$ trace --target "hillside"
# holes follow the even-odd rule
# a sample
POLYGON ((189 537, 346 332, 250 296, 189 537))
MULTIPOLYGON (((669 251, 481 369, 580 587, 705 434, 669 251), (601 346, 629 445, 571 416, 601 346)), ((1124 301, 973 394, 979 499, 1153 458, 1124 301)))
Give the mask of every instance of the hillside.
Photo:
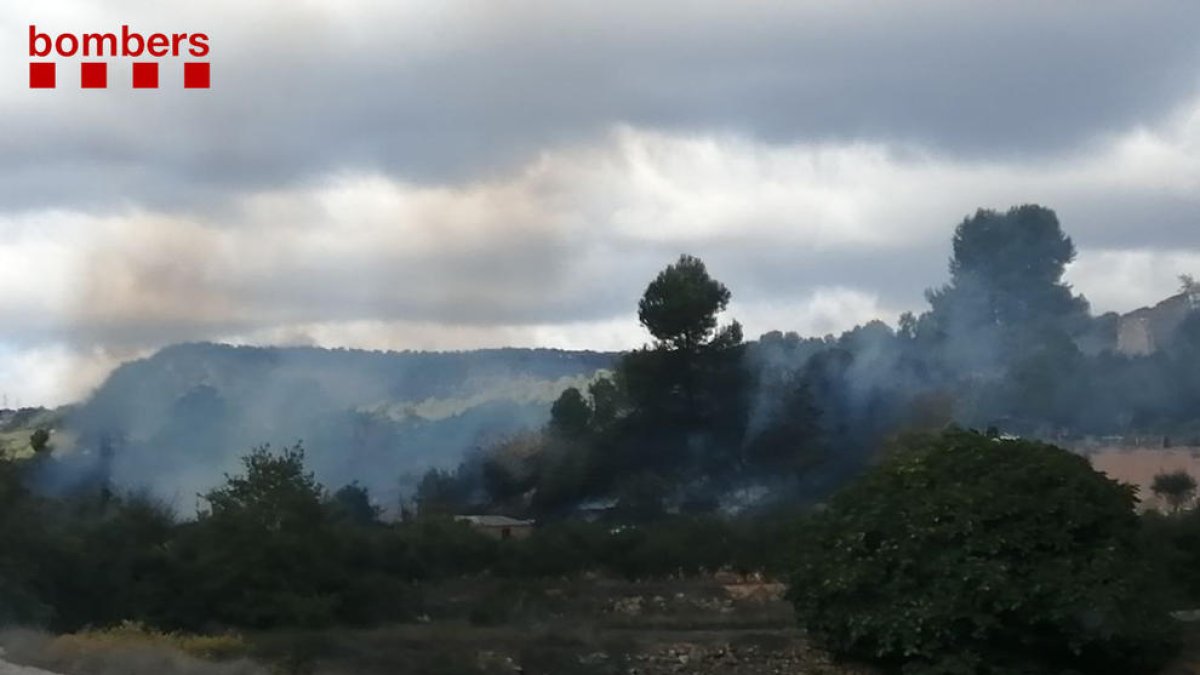
POLYGON ((612 365, 612 354, 550 350, 501 349, 451 353, 379 352, 309 348, 238 347, 213 344, 187 344, 168 347, 151 357, 120 366, 90 398, 71 411, 56 433, 76 436, 75 447, 47 463, 44 479, 51 487, 66 488, 91 478, 106 477, 123 488, 147 488, 185 510, 194 506, 194 494, 216 483, 250 447, 266 443, 278 445, 302 441, 320 481, 334 487, 358 480, 391 507, 402 479, 410 483, 428 467, 453 467, 472 449, 546 420, 550 403, 568 386, 585 384, 597 371, 612 365))
POLYGON ((34 451, 31 444, 31 435, 38 429, 55 430, 51 442, 52 446, 60 448, 69 448, 73 445, 69 434, 62 429, 69 407, 55 409, 37 408, 5 409, 0 410, 0 457, 26 457, 32 455, 34 451))

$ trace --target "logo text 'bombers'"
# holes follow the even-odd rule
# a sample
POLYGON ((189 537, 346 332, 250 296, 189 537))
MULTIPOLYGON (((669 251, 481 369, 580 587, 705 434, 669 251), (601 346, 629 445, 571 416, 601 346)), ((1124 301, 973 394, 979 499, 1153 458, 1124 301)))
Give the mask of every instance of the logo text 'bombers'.
MULTIPOLYGON (((136 58, 131 64, 133 89, 154 89, 159 87, 159 59, 175 57, 202 59, 208 56, 210 51, 208 34, 202 33, 155 33, 147 35, 132 31, 124 24, 119 33, 65 33, 56 35, 40 32, 35 25, 29 25, 29 54, 30 58, 136 58)), ((32 60, 29 65, 29 86, 36 89, 52 89, 57 87, 57 62, 32 60)), ((81 61, 79 65, 81 88, 108 88, 108 63, 104 61, 81 61)), ((183 63, 184 87, 190 89, 208 89, 210 85, 210 65, 208 61, 187 60, 183 63)))

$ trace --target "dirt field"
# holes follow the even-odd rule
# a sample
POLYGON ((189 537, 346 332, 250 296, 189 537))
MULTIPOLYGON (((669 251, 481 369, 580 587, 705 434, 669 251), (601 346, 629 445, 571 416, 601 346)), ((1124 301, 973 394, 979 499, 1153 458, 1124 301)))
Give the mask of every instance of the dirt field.
MULTIPOLYGON (((164 645, 131 643, 87 645, 87 640, 5 635, 0 643, 10 647, 10 660, 67 675, 510 675, 870 675, 877 671, 853 664, 839 663, 809 644, 796 628, 780 584, 731 577, 695 581, 635 583, 599 579, 516 585, 488 579, 450 585, 429 594, 425 613, 417 623, 372 629, 279 632, 244 635, 245 651, 215 662, 190 657, 164 645)), ((1179 660, 1164 675, 1200 674, 1200 627, 1196 628, 1179 660)), ((0 669, 0 675, 27 675, 23 671, 0 669)))
POLYGON ((497 675, 511 673, 555 675, 661 675, 682 673, 744 675, 806 674, 829 675, 869 673, 866 669, 833 663, 826 654, 811 648, 795 628, 790 606, 782 598, 782 584, 731 577, 697 581, 638 583, 595 579, 553 583, 515 584, 491 580, 458 583, 428 592, 423 614, 417 623, 375 629, 278 632, 245 636, 247 652, 224 663, 209 664, 171 652, 161 644, 99 643, 92 646, 78 639, 24 638, 11 652, 13 660, 67 675, 239 675, 295 674, 316 675, 497 675))
POLYGON ((1117 480, 1138 486, 1143 508, 1160 508, 1161 505, 1151 490, 1151 485, 1156 474, 1184 470, 1200 481, 1200 447, 1170 448, 1128 448, 1112 447, 1096 449, 1085 454, 1096 469, 1117 480))

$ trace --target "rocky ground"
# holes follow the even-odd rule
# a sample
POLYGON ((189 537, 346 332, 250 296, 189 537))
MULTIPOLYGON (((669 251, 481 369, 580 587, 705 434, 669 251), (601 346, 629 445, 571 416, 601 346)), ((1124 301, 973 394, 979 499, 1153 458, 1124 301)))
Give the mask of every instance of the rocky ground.
MULTIPOLYGON (((424 612, 415 623, 372 629, 274 632, 236 636, 241 649, 215 660, 188 655, 152 635, 130 639, 90 638, 85 634, 58 638, 25 633, 0 634, 0 644, 9 648, 8 664, 0 657, 0 675, 759 675, 873 675, 870 668, 838 662, 810 644, 796 627, 781 585, 754 578, 719 577, 702 580, 644 583, 591 579, 533 584, 514 584, 484 579, 437 588, 425 599, 424 612)), ((1196 627, 1180 659, 1164 675, 1200 674, 1200 626, 1196 627)))

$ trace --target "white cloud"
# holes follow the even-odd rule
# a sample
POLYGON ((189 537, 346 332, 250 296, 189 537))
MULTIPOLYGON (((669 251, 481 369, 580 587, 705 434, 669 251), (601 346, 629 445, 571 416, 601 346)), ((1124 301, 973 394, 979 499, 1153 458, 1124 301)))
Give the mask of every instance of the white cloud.
POLYGON ((1200 275, 1200 250, 1180 251, 1133 250, 1125 251, 1101 250, 1093 251, 1085 250, 1069 270, 1067 280, 1087 295, 1097 313, 1105 311, 1129 312, 1140 307, 1153 304, 1177 292, 1180 287, 1179 274, 1200 275))
POLYGON ((19 55, 0 68, 5 81, 21 82, 26 23, 60 31, 134 23, 147 30, 209 30, 220 87, 203 99, 172 90, 133 101, 119 92, 34 92, 15 86, 0 95, 0 281, 0 388, 24 388, 48 402, 78 395, 112 359, 184 339, 441 349, 518 344, 618 350, 644 342, 633 309, 648 278, 682 251, 701 256, 734 293, 732 311, 752 337, 771 328, 819 335, 922 306, 922 289, 944 279, 952 227, 974 209, 1035 202, 1054 207, 1081 251, 1068 277, 1099 311, 1132 309, 1172 293, 1178 272, 1200 272, 1200 112, 1193 65, 1165 40, 1147 42, 1147 52, 1111 57, 1076 32, 1172 35, 1183 22, 1107 9, 1082 20, 1035 2, 968 12, 963 5, 939 1, 937 16, 861 3, 756 4, 733 11, 726 3, 699 3, 688 13, 649 6, 522 2, 498 7, 470 2, 215 2, 184 6, 148 1, 20 0, 0 10, 0 52, 19 55), (953 49, 1006 35, 1019 37, 1020 53, 953 49), (1079 63, 1107 72, 1116 80, 1084 85, 1079 63), (1124 104, 1089 96, 1119 90, 1124 104), (1170 76, 1183 62, 1192 79, 1170 76))

